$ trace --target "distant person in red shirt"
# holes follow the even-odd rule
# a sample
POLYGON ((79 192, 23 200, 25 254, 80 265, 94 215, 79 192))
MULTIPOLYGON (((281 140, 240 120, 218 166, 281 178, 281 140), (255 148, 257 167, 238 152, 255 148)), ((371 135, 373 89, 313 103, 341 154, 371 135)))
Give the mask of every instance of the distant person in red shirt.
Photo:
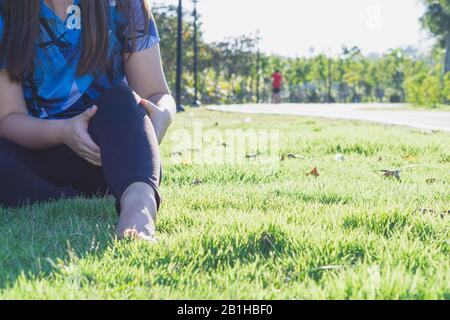
POLYGON ((272 103, 277 104, 281 103, 281 96, 282 82, 283 78, 281 73, 280 70, 276 70, 272 75, 273 82, 272 83, 273 92, 272 97, 272 103))

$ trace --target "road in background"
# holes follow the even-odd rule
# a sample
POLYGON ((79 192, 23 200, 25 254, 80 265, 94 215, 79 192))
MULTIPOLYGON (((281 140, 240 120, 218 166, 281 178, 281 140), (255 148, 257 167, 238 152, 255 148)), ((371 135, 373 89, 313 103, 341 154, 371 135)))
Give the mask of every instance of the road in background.
POLYGON ((207 107, 210 110, 228 112, 233 112, 251 114, 267 114, 290 115, 339 119, 360 120, 392 125, 406 126, 430 131, 435 130, 440 130, 450 132, 450 112, 429 111, 396 110, 406 105, 376 104, 281 104, 277 105, 267 104, 248 104, 246 105, 236 105, 214 106, 207 107))

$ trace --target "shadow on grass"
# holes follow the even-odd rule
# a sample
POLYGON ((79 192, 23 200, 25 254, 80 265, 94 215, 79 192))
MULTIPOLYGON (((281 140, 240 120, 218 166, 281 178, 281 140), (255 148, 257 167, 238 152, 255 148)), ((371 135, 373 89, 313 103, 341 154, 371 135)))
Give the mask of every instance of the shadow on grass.
POLYGON ((30 206, 14 210, 0 208, 0 290, 13 286, 17 278, 22 274, 27 277, 46 276, 51 273, 55 262, 68 260, 72 253, 80 257, 85 257, 89 255, 101 255, 112 241, 112 237, 117 217, 111 200, 104 199, 86 200, 81 198, 76 200, 60 201, 47 204, 30 206))

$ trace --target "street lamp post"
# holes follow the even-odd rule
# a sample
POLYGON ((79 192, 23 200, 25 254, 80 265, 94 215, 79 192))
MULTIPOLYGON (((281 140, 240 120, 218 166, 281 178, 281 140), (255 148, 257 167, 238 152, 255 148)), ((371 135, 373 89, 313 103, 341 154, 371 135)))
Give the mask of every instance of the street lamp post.
POLYGON ((260 42, 261 38, 260 35, 260 31, 258 28, 257 35, 257 47, 256 66, 256 80, 257 84, 256 85, 256 97, 257 103, 260 103, 260 71, 261 73, 260 67, 261 61, 260 42))
POLYGON ((183 20, 183 11, 182 0, 179 0, 178 5, 178 22, 177 45, 177 63, 176 86, 176 100, 177 112, 181 112, 185 111, 182 105, 181 98, 182 73, 183 71, 183 24, 182 26, 183 20))
POLYGON ((194 7, 193 11, 194 23, 194 33, 193 37, 194 45, 194 88, 195 96, 194 100, 192 104, 193 107, 198 107, 202 104, 201 103, 198 96, 198 15, 197 4, 199 0, 192 0, 194 7))
POLYGON ((256 80, 257 84, 256 85, 256 103, 259 104, 260 102, 260 50, 258 47, 257 56, 257 60, 256 73, 257 71, 256 80))

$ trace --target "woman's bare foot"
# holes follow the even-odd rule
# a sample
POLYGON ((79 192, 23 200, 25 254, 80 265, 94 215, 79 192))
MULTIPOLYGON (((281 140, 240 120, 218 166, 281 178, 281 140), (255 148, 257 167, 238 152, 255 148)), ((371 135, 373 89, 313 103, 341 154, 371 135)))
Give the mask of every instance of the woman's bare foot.
POLYGON ((138 240, 142 240, 150 242, 157 243, 158 241, 158 239, 154 236, 150 235, 146 235, 143 233, 142 232, 140 233, 135 229, 128 229, 124 231, 123 236, 124 237, 118 239, 125 240, 123 239, 138 240))
POLYGON ((152 242, 156 242, 155 233, 155 227, 157 210, 157 206, 154 189, 149 185, 145 183, 135 183, 128 187, 121 198, 121 211, 117 229, 117 235, 119 239, 131 239, 144 240, 152 242))

